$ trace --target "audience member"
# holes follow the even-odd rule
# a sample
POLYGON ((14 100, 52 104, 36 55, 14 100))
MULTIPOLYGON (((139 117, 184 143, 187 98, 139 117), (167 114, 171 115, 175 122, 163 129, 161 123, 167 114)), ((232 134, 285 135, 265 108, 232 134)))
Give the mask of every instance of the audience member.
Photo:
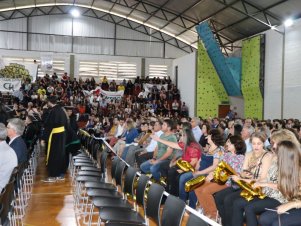
POLYGON ((192 130, 194 137, 196 142, 199 142, 202 135, 202 131, 200 127, 200 119, 197 117, 193 117, 190 122, 191 122, 192 130))
MULTIPOLYGON (((135 154, 135 158, 138 166, 140 169, 141 164, 153 158, 155 149, 156 149, 157 145, 157 141, 156 141, 153 139, 152 138, 150 142, 145 148, 138 150, 135 154)), ((156 121, 154 124, 153 130, 153 134, 154 134, 159 137, 163 134, 162 127, 162 122, 160 121, 156 121)))
MULTIPOLYGON (((158 143, 152 159, 145 162, 140 166, 141 171, 144 173, 151 173, 154 179, 154 180, 159 181, 161 175, 160 170, 161 166, 165 164, 169 164, 169 163, 173 156, 174 152, 174 150, 166 145, 161 143, 158 143)), ((166 119, 163 123, 162 129, 163 133, 160 137, 163 140, 172 141, 170 142, 175 142, 177 141, 176 137, 172 131, 173 131, 174 127, 173 123, 170 119, 166 119)))
POLYGON ((17 156, 18 160, 18 164, 20 164, 26 162, 28 159, 28 152, 27 147, 22 137, 25 127, 25 124, 23 120, 17 118, 13 118, 8 120, 7 131, 7 136, 9 137, 10 141, 9 140, 9 145, 15 152, 17 156))
POLYGON ((0 157, 1 155, 0 162, 0 193, 7 184, 9 182, 10 176, 14 168, 18 165, 18 161, 17 156, 15 152, 6 142, 7 135, 7 131, 5 125, 2 123, 0 123, 0 157))

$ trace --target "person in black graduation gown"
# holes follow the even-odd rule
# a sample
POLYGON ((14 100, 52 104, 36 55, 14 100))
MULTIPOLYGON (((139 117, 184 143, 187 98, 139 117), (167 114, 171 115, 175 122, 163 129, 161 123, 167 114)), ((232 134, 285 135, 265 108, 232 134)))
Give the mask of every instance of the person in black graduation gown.
POLYGON ((47 140, 46 153, 46 163, 49 177, 42 181, 47 182, 54 182, 57 180, 64 180, 65 164, 65 160, 66 156, 65 152, 66 136, 66 130, 68 125, 68 121, 66 113, 62 107, 57 104, 57 96, 51 96, 47 99, 47 103, 49 108, 48 115, 44 123, 43 144, 47 140))
POLYGON ((66 140, 65 149, 66 155, 64 172, 66 172, 68 168, 70 155, 74 156, 80 153, 80 148, 81 146, 80 141, 77 135, 78 125, 77 127, 76 117, 73 113, 74 107, 72 106, 65 106, 65 110, 66 110, 69 122, 67 127, 66 128, 66 140))
POLYGON ((27 115, 26 117, 25 124, 26 126, 24 131, 22 137, 24 140, 26 144, 26 145, 28 149, 31 145, 34 139, 34 137, 38 135, 38 132, 39 130, 35 122, 37 120, 34 116, 30 115, 27 115))

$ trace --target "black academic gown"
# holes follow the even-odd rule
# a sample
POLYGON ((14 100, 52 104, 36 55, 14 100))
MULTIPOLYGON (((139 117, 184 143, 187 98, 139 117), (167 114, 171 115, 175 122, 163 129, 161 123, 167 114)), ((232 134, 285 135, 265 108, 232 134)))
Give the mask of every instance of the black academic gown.
POLYGON ((38 130, 37 126, 33 123, 31 123, 27 125, 23 133, 22 137, 24 140, 26 144, 27 148, 29 148, 32 143, 35 136, 38 135, 38 130))
POLYGON ((66 140, 65 149, 66 155, 64 171, 65 173, 67 170, 69 165, 69 161, 70 153, 73 157, 74 156, 80 153, 80 149, 81 145, 80 141, 75 131, 72 128, 70 123, 66 128, 66 132, 67 132, 66 136, 66 140))
POLYGON ((60 105, 55 105, 51 110, 50 108, 49 114, 44 124, 44 128, 45 128, 43 136, 48 143, 46 147, 47 152, 46 157, 46 163, 49 177, 57 177, 64 173, 65 169, 65 160, 66 156, 65 152, 66 136, 66 129, 68 124, 67 115, 60 105))

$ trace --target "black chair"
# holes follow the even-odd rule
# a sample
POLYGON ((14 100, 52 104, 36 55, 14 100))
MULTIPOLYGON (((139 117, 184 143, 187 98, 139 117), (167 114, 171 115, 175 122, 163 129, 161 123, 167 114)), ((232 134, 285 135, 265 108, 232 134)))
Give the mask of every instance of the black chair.
POLYGON ((168 195, 167 199, 164 206, 162 215, 161 226, 171 226, 169 225, 176 226, 180 226, 185 211, 185 207, 186 205, 184 201, 172 195, 168 195))
MULTIPOLYGON (((100 164, 100 168, 92 167, 81 167, 80 171, 88 171, 97 172, 101 172, 101 174, 105 174, 106 172, 106 162, 108 157, 108 153, 107 152, 103 152, 101 153, 100 164)), ((111 163, 114 165, 114 161, 111 163)), ((116 168, 116 164, 115 162, 115 166, 116 168)), ((114 166, 112 167, 114 168, 114 166)))
MULTIPOLYGON (((100 210, 99 216, 101 220, 110 223, 117 222, 115 223, 120 222, 122 226, 124 223, 129 224, 133 224, 137 225, 144 224, 145 222, 144 218, 137 212, 132 210, 117 210, 113 208, 104 208, 100 210)), ((160 222, 160 206, 162 198, 164 192, 164 188, 160 185, 156 184, 152 184, 148 192, 147 199, 148 200, 146 206, 147 204, 146 211, 146 216, 149 217, 158 222, 160 222)), ((143 187, 142 185, 141 188, 143 187)))
POLYGON ((145 210, 146 216, 153 219, 157 225, 160 225, 160 208, 163 196, 164 190, 165 190, 164 187, 155 183, 153 183, 150 187, 150 188, 147 195, 146 208, 145 210))
POLYGON ((129 167, 126 172, 124 185, 123 188, 123 194, 125 194, 125 199, 119 199, 103 197, 96 197, 92 199, 92 203, 93 203, 90 213, 91 215, 93 212, 95 207, 99 209, 107 207, 112 207, 120 209, 133 209, 133 206, 127 201, 126 196, 126 195, 133 196, 134 194, 134 183, 136 176, 137 171, 135 168, 129 167))
POLYGON ((192 213, 191 213, 187 222, 187 225, 185 226, 209 226, 209 224, 202 219, 192 213))
MULTIPOLYGON (((80 171, 78 172, 78 176, 76 177, 76 181, 79 182, 99 182, 103 183, 104 182, 106 167, 106 162, 108 154, 105 152, 103 152, 101 158, 101 166, 100 171, 82 171, 80 167, 80 171)), ((111 175, 113 179, 114 177, 117 164, 120 160, 118 158, 114 158, 112 162, 111 175)), ((85 165, 82 167, 91 167, 97 169, 96 167, 90 165, 90 166, 85 165)), ((85 183, 85 187, 90 187, 93 185, 89 186, 87 185, 89 184, 85 183)), ((96 186, 98 185, 97 183, 96 186)))
POLYGON ((2 226, 2 222, 1 218, 3 210, 3 207, 1 201, 0 203, 0 225, 2 226))
MULTIPOLYGON (((105 174, 100 173, 96 176, 77 176, 75 180, 76 182, 74 187, 75 187, 74 195, 76 208, 77 208, 84 205, 80 205, 80 200, 84 200, 88 201, 87 197, 82 196, 83 183, 84 183, 84 187, 89 193, 90 191, 90 196, 93 197, 98 196, 95 194, 99 194, 100 189, 105 189, 107 190, 102 193, 102 197, 109 197, 118 198, 122 198, 122 197, 117 191, 117 187, 115 186, 111 183, 105 183, 105 179, 104 176, 105 174), (91 189, 98 189, 98 192, 94 190, 91 189)), ((119 158, 115 158, 112 162, 112 169, 115 174, 116 170, 118 164, 121 160, 119 158)), ((87 202, 86 202, 85 206, 89 203, 87 202)))
MULTIPOLYGON (((99 188, 100 189, 117 190, 117 187, 111 183, 105 183, 104 181, 106 173, 106 160, 108 155, 107 153, 103 153, 102 161, 101 166, 101 170, 97 177, 97 175, 96 171, 93 177, 91 173, 90 176, 89 176, 82 178, 82 181, 86 183, 84 185, 86 189, 95 189, 99 188), (96 179, 100 176, 100 180, 96 179)), ((111 178, 116 181, 117 172, 118 164, 122 161, 117 157, 113 159, 111 167, 111 178)), ((118 171, 122 176, 123 170, 122 172, 118 171)), ((121 181, 120 183, 117 184, 121 184, 121 181)))
POLYGON ((2 195, 1 201, 3 210, 2 209, 1 218, 2 225, 10 225, 11 218, 13 210, 12 203, 12 202, 14 198, 14 188, 15 178, 11 178, 11 179, 7 185, 6 186, 2 195))
MULTIPOLYGON (((106 185, 100 184, 100 186, 95 188, 88 188, 87 191, 87 195, 90 197, 107 197, 118 198, 122 198, 122 195, 115 190, 101 188, 106 185)), ((118 158, 118 160, 116 160, 118 163, 116 169, 115 175, 115 179, 116 187, 119 186, 121 186, 122 182, 122 176, 126 166, 126 163, 122 161, 118 158)), ((113 186, 110 184, 106 186, 113 186)))
MULTIPOLYGON (((144 193, 146 188, 148 184, 149 179, 150 178, 145 175, 141 175, 139 178, 138 183, 136 190, 136 205, 143 206, 144 210, 145 208, 144 202, 145 204, 144 193)), ((108 222, 104 224, 110 226, 137 226, 144 225, 144 222, 135 222, 137 223, 130 222, 132 223, 124 222, 108 222)), ((103 213, 103 209, 100 209, 100 213, 103 213)), ((109 208, 108 208, 103 208, 106 209, 108 212, 109 208)), ((99 217, 99 221, 101 220, 99 217)), ((113 208, 112 211, 114 211, 113 208)), ((131 212, 132 211, 128 212, 131 213, 131 212)), ((121 220, 123 220, 122 218, 121 220)), ((117 216, 118 218, 118 215, 117 216)))
POLYGON ((143 207, 145 213, 145 192, 146 188, 149 184, 148 183, 150 179, 149 177, 143 174, 139 176, 138 184, 136 190, 136 204, 143 207))
MULTIPOLYGON (((106 162, 108 155, 106 152, 103 152, 101 155, 100 164, 100 168, 98 168, 94 166, 87 166, 81 167, 78 173, 76 174, 79 176, 94 176, 98 177, 100 176, 105 177, 106 169, 106 162)), ((116 164, 114 163, 111 164, 115 165, 116 168, 116 164)))
POLYGON ((105 223, 105 226, 141 226, 146 224, 137 224, 125 223, 111 222, 109 223, 105 223))

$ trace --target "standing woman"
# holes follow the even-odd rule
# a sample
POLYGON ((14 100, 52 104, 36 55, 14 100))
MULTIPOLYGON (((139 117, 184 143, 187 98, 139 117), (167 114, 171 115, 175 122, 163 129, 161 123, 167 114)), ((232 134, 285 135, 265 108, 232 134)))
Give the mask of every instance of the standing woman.
MULTIPOLYGON (((199 144, 197 143, 195 139, 190 125, 190 128, 188 127, 183 128, 182 133, 183 131, 183 135, 179 142, 177 143, 164 140, 155 135, 151 135, 151 136, 154 140, 164 144, 174 149, 179 149, 183 151, 183 153, 181 159, 186 161, 190 163, 193 167, 195 167, 201 155, 201 148, 199 144)), ((184 172, 175 165, 171 167, 170 167, 168 171, 167 184, 167 189, 169 193, 173 195, 178 196, 179 190, 178 192, 179 184, 179 177, 184 172)))
POLYGON ((301 221, 301 163, 301 154, 300 145, 290 141, 283 141, 278 144, 278 160, 279 174, 278 189, 288 201, 288 202, 281 205, 277 207, 277 213, 268 211, 261 215, 259 221, 261 226, 278 226, 279 220, 282 225, 289 226, 296 226, 300 225, 301 221), (283 214, 287 212, 290 214, 283 214))

